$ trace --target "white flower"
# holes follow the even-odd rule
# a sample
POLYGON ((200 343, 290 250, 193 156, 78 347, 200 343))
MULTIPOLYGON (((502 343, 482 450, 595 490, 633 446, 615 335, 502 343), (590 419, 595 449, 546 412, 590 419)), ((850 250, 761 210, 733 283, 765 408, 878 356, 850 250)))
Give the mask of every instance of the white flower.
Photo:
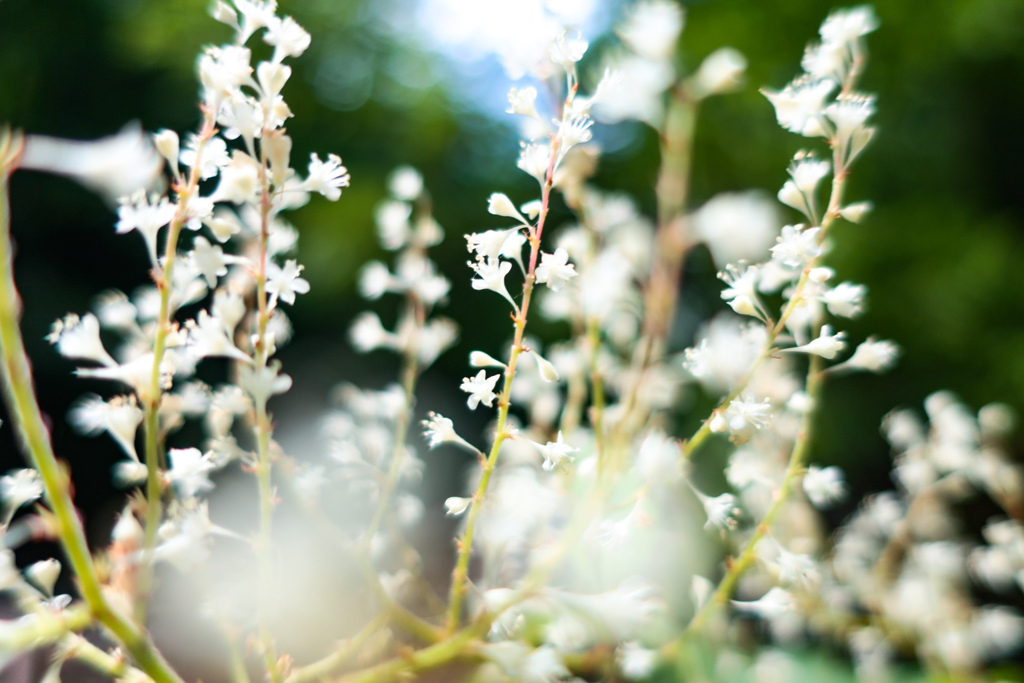
POLYGON ((25 570, 26 578, 47 596, 53 596, 53 589, 61 570, 61 565, 59 561, 53 558, 49 558, 32 564, 25 570))
POLYGON ((350 339, 354 348, 358 351, 364 353, 380 348, 395 348, 397 344, 397 336, 385 329, 378 315, 372 312, 365 312, 357 316, 350 329, 350 339))
POLYGON ((375 222, 379 239, 384 249, 395 250, 400 248, 406 244, 411 233, 410 219, 413 207, 408 202, 391 200, 387 200, 379 204, 375 210, 375 222))
POLYGON ((524 217, 519 212, 509 197, 503 193, 496 192, 491 194, 488 200, 488 212, 494 215, 505 217, 513 218, 527 225, 529 224, 524 217))
POLYGON ((211 490, 213 486, 208 477, 210 472, 214 469, 214 465, 211 461, 212 452, 204 454, 195 448, 178 449, 170 448, 167 453, 170 464, 170 468, 167 473, 168 480, 176 486, 179 494, 182 498, 194 498, 197 492, 211 490))
POLYGON ((408 202, 416 200, 423 193, 424 185, 423 178, 419 171, 411 166, 403 165, 394 169, 388 177, 388 191, 397 199, 408 202))
POLYGON ((763 94, 770 100, 774 107, 779 125, 788 130, 809 137, 823 136, 825 132, 821 122, 826 99, 836 87, 836 82, 830 79, 815 80, 805 79, 797 79, 788 85, 781 91, 762 90, 763 94))
POLYGON ((872 202, 868 201, 862 201, 849 204, 841 209, 839 213, 843 218, 852 223, 860 223, 867 214, 872 210, 873 206, 872 202))
POLYGON ((311 42, 311 36, 291 17, 280 18, 273 16, 268 21, 264 35, 264 41, 269 44, 275 46, 273 57, 273 62, 279 62, 288 57, 298 57, 308 48, 311 42))
POLYGON ((195 321, 188 321, 187 326, 190 349, 196 358, 215 357, 225 357, 251 363, 251 358, 236 347, 229 335, 227 327, 221 320, 209 314, 206 310, 202 310, 195 321))
POLYGON ((99 335, 100 327, 98 319, 92 314, 87 314, 80 318, 74 314, 70 314, 63 319, 56 321, 53 325, 47 339, 51 343, 56 345, 58 353, 67 358, 92 361, 110 367, 117 366, 116 362, 105 350, 99 335))
POLYGON ((472 502, 472 499, 459 497, 450 497, 445 500, 446 516, 458 516, 465 512, 469 507, 472 502))
POLYGON ((816 585, 820 580, 820 573, 817 563, 810 556, 791 552, 777 543, 777 555, 775 562, 779 581, 787 586, 797 585, 806 589, 816 585))
POLYGON ((842 500, 846 494, 845 482, 842 470, 834 465, 823 468, 813 465, 808 467, 807 471, 804 475, 802 484, 805 493, 813 505, 820 509, 825 509, 834 503, 842 500))
POLYGON ((785 266, 792 268, 802 268, 815 259, 823 252, 818 242, 818 236, 821 229, 816 227, 807 229, 801 224, 783 227, 781 236, 777 237, 777 245, 771 248, 772 258, 785 266))
POLYGON ((511 239, 519 233, 520 228, 513 228, 505 230, 491 230, 479 233, 466 234, 467 247, 470 252, 475 252, 477 256, 486 259, 496 259, 500 256, 511 239))
POLYGON ((553 647, 546 645, 534 650, 523 660, 519 678, 522 683, 556 683, 569 677, 570 673, 561 660, 558 653, 553 647))
POLYGON ((747 64, 746 60, 743 54, 731 47, 723 47, 708 55, 702 62, 696 74, 696 83, 703 96, 726 93, 734 90, 740 86, 747 64))
POLYGON ((754 394, 746 392, 741 397, 731 400, 723 415, 729 430, 735 435, 742 438, 749 435, 751 431, 763 429, 772 419, 770 398, 758 399, 754 394))
POLYGON ((429 447, 432 449, 444 443, 456 442, 457 443, 465 443, 463 439, 455 432, 453 421, 435 412, 428 413, 428 419, 423 421, 424 431, 424 435, 428 441, 429 447))
POLYGON ((267 263, 267 273, 266 290, 271 296, 271 307, 279 299, 289 304, 294 304, 296 294, 303 294, 309 292, 310 288, 309 282, 299 276, 303 268, 295 259, 288 259, 283 268, 272 262, 267 263))
POLYGON ((207 47, 198 64, 199 75, 205 91, 204 98, 211 109, 216 112, 224 98, 238 92, 241 85, 252 82, 251 54, 250 49, 234 45, 221 47, 207 47))
POLYGON ((742 193, 724 193, 717 195, 704 204, 692 217, 692 225, 696 238, 706 243, 716 264, 720 267, 743 260, 758 262, 762 261, 778 233, 779 225, 778 215, 774 203, 765 195, 755 192, 742 193))
POLYGON ((820 160, 810 155, 798 155, 789 168, 789 172, 797 189, 807 197, 812 198, 819 184, 829 173, 831 166, 827 160, 820 160))
POLYGON ((853 318, 863 313, 863 301, 867 291, 866 286, 845 282, 823 292, 819 298, 827 307, 830 313, 837 316, 849 318, 853 318))
POLYGON ((582 39, 581 34, 578 33, 576 38, 568 38, 566 33, 564 32, 553 41, 550 50, 550 56, 552 61, 561 66, 567 71, 575 69, 575 63, 581 59, 589 46, 588 42, 582 39))
POLYGON ((646 60, 656 61, 667 60, 673 53, 683 25, 683 12, 679 5, 668 0, 646 0, 631 5, 623 23, 616 30, 620 38, 636 53, 646 60))
POLYGON ((481 402, 490 408, 498 395, 493 391, 500 376, 499 374, 488 377, 485 370, 480 370, 478 374, 472 378, 464 378, 461 386, 461 390, 470 394, 467 403, 468 407, 473 411, 481 402))
POLYGON ((658 661, 658 652, 644 647, 635 641, 623 643, 619 650, 619 665, 623 676, 631 680, 645 680, 652 674, 658 661))
POLYGON ((213 245, 202 236, 197 236, 193 243, 193 249, 189 254, 190 261, 197 271, 202 274, 210 288, 214 288, 217 283, 217 279, 227 274, 227 265, 234 259, 226 258, 221 246, 213 245))
POLYGON ((506 364, 483 352, 474 350, 470 353, 469 360, 471 367, 481 368, 490 367, 506 367, 506 364))
POLYGON ((523 143, 517 165, 520 169, 537 179, 542 184, 545 180, 546 176, 551 160, 551 152, 548 145, 531 143, 529 144, 523 143))
POLYGON ((569 149, 578 144, 587 142, 592 139, 592 133, 589 128, 593 125, 593 120, 588 117, 570 117, 557 122, 558 126, 558 135, 562 142, 561 148, 559 152, 561 158, 569 149))
POLYGON ((201 179, 205 180, 213 177, 219 173, 221 168, 228 165, 231 161, 224 138, 213 137, 206 141, 203 147, 201 159, 197 160, 197 152, 199 141, 198 135, 192 134, 184 149, 180 153, 179 159, 182 164, 191 168, 198 166, 201 179))
POLYGON ((573 264, 568 263, 568 253, 566 249, 560 247, 552 254, 542 252, 541 264, 536 267, 536 282, 547 284, 552 291, 560 291, 569 280, 577 275, 573 264))
POLYGON ((508 95, 508 99, 510 106, 507 113, 531 117, 536 117, 537 113, 535 104, 537 96, 537 91, 533 86, 519 90, 512 88, 508 95))
POLYGON ((177 206, 170 203, 167 197, 153 197, 148 201, 144 191, 140 190, 130 197, 121 199, 121 204, 118 210, 119 219, 115 227, 117 234, 124 234, 136 229, 144 237, 152 264, 156 264, 157 235, 161 228, 169 224, 176 214, 177 206))
POLYGON ((327 161, 321 161, 316 153, 312 153, 306 180, 300 186, 303 191, 318 192, 329 200, 334 201, 338 200, 342 193, 340 188, 350 186, 350 175, 346 167, 342 165, 342 159, 337 154, 330 154, 327 161))
POLYGON ((530 441, 541 453, 544 457, 543 470, 550 471, 560 466, 565 461, 573 462, 574 458, 571 454, 580 450, 564 443, 562 432, 559 431, 555 442, 548 442, 543 445, 533 441, 530 441))
POLYGON ((157 150, 166 161, 172 172, 175 177, 179 176, 178 163, 179 147, 180 143, 178 135, 175 131, 167 129, 162 129, 153 135, 153 143, 157 150))
POLYGON ((0 478, 0 498, 5 504, 9 515, 19 508, 41 497, 43 493, 43 486, 39 473, 34 469, 24 468, 12 471, 0 478))
POLYGON ((68 419, 72 426, 81 433, 92 436, 106 430, 130 458, 138 460, 135 444, 136 433, 144 417, 143 411, 138 407, 135 397, 115 397, 106 402, 97 395, 86 395, 76 402, 69 413, 68 419))
POLYGON ((491 290, 503 296, 516 309, 516 304, 507 290, 504 279, 512 267, 511 262, 488 258, 487 260, 479 259, 475 262, 467 263, 475 272, 477 278, 471 279, 471 284, 475 290, 491 290))
POLYGON ((773 587, 759 600, 749 602, 733 600, 732 604, 737 609, 751 613, 765 619, 772 619, 780 616, 793 609, 794 601, 792 597, 786 590, 779 587, 773 587))
POLYGON ((876 373, 885 372, 893 366, 900 355, 901 349, 896 343, 888 340, 880 340, 870 337, 856 348, 853 354, 848 360, 840 365, 845 368, 860 369, 876 373))
POLYGON ((119 133, 108 137, 90 141, 69 140, 37 135, 26 135, 24 148, 18 167, 71 177, 86 187, 102 195, 108 200, 114 200, 140 190, 152 189, 162 173, 163 163, 148 135, 144 133, 138 123, 127 124, 119 133))
POLYGON ((238 384, 258 403, 264 403, 272 396, 287 392, 292 387, 292 380, 290 376, 279 372, 280 362, 274 361, 264 368, 244 366, 239 369, 238 384))
POLYGON ((807 353, 817 355, 829 360, 834 359, 838 353, 847 346, 844 340, 846 336, 845 332, 832 333, 832 329, 830 325, 824 325, 821 329, 819 337, 804 345, 785 350, 787 351, 807 353))
POLYGON ((833 11, 820 27, 820 34, 824 42, 832 44, 848 44, 873 31, 878 27, 878 20, 872 7, 868 5, 833 11))
POLYGON ((731 308, 740 315, 746 315, 757 316, 759 311, 759 299, 757 293, 759 270, 758 266, 737 266, 730 264, 717 276, 730 286, 721 292, 722 299, 728 302, 731 308))
POLYGON ((739 512, 734 494, 724 493, 718 496, 712 497, 706 495, 693 488, 704 508, 707 520, 704 526, 706 530, 716 527, 724 531, 735 529, 737 525, 735 517, 739 512))

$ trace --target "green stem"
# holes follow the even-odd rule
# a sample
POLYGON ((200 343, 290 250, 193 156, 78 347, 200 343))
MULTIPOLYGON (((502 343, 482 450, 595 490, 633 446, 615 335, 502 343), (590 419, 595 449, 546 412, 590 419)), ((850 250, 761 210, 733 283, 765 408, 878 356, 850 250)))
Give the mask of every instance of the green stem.
POLYGON ((60 655, 65 658, 74 658, 86 664, 97 672, 107 675, 120 683, 152 683, 153 679, 141 671, 130 666, 122 656, 112 655, 78 635, 72 635, 65 640, 65 649, 60 655))
POLYGON ((340 668, 359 652, 366 641, 376 633, 388 620, 388 612, 384 612, 371 621, 353 637, 343 642, 337 650, 326 657, 314 663, 296 669, 285 679, 285 683, 306 683, 321 680, 340 668))
MULTIPOLYGON (((394 434, 394 441, 389 464, 389 470, 380 494, 376 510, 363 540, 363 550, 368 550, 370 544, 380 527, 396 490, 401 470, 408 432, 414 405, 416 383, 420 373, 418 345, 414 339, 405 350, 402 374, 402 384, 405 401, 405 409, 396 420, 394 434)), ((407 314, 416 321, 416 330, 422 330, 426 313, 423 306, 414 294, 410 293, 407 314)))
POLYGON ((700 631, 714 609, 727 603, 739 579, 756 559, 756 546, 768 533, 775 519, 787 501, 795 483, 803 471, 812 440, 813 417, 820 401, 821 389, 823 379, 820 372, 823 364, 823 359, 813 354, 810 359, 806 389, 812 408, 804 416, 802 428, 793 446, 784 478, 780 487, 776 492, 771 506, 740 554, 730 565, 726 573, 711 597, 693 619, 687 629, 688 634, 700 631))
POLYGON ((463 659, 477 659, 473 651, 478 643, 478 635, 475 629, 465 629, 437 644, 423 649, 344 676, 338 679, 336 683, 382 683, 383 681, 406 680, 414 674, 434 669, 453 661, 463 659))
POLYGON ((54 524, 64 552, 78 578, 81 592, 95 617, 120 641, 142 669, 158 683, 182 683, 180 679, 153 646, 144 631, 140 630, 107 602, 87 545, 83 528, 74 508, 69 489, 69 481, 54 455, 32 384, 31 372, 19 325, 20 303, 13 275, 13 247, 11 241, 8 184, 9 177, 16 167, 21 149, 21 136, 0 128, 0 349, 4 377, 3 388, 9 414, 23 451, 40 474, 46 496, 54 515, 54 524))
POLYGON ((523 350, 522 342, 527 321, 527 316, 536 279, 535 270, 540 248, 540 243, 548 211, 551 190, 553 185, 554 168, 560 142, 556 140, 552 145, 550 161, 542 191, 542 205, 536 230, 530 234, 531 257, 523 286, 523 298, 514 322, 515 332, 508 363, 505 369, 503 387, 499 399, 499 407, 495 437, 488 456, 484 462, 480 480, 472 501, 463 538, 458 541, 458 554, 451 582, 447 625, 449 633, 454 632, 459 623, 463 598, 468 586, 468 570, 475 527, 491 477, 496 466, 501 446, 507 437, 506 424, 509 410, 511 391, 518 359, 523 350))
POLYGON ((178 209, 168 228, 162 265, 154 264, 154 277, 160 296, 160 304, 153 347, 154 357, 149 384, 145 396, 141 396, 144 411, 145 455, 147 471, 146 494, 147 498, 144 531, 143 557, 139 569, 135 600, 135 622, 141 626, 145 626, 155 570, 153 558, 159 526, 162 518, 162 500, 163 491, 161 463, 164 459, 160 433, 159 412, 163 389, 160 381, 161 367, 172 325, 171 297, 173 284, 173 274, 177 256, 177 245, 181 230, 187 219, 188 200, 197 191, 200 178, 200 160, 205 145, 214 133, 214 117, 206 112, 196 148, 197 161, 191 171, 186 185, 178 190, 178 209))

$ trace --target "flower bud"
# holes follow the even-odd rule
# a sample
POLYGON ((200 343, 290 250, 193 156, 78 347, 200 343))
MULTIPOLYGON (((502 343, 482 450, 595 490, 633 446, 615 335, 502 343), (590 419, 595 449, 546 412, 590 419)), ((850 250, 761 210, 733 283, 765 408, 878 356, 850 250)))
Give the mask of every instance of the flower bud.
POLYGON ((738 51, 729 47, 723 47, 710 54, 701 64, 696 74, 697 87, 703 97, 729 92, 738 88, 747 65, 745 57, 738 51))

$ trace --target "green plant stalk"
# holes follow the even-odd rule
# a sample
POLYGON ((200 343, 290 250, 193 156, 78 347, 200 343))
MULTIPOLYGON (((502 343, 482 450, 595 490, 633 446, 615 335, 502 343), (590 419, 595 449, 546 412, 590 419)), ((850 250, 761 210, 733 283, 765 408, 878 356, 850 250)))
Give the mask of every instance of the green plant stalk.
POLYGON ((158 683, 182 683, 144 633, 107 602, 89 552, 82 525, 75 512, 67 480, 53 452, 32 384, 30 365, 24 346, 19 324, 20 304, 13 275, 13 250, 10 234, 10 221, 8 181, 17 164, 21 149, 21 136, 0 128, 0 355, 2 359, 4 381, 3 387, 9 415, 24 452, 41 477, 46 497, 53 512, 56 532, 66 556, 79 580, 80 590, 94 616, 120 641, 142 669, 158 683))
POLYGON ((771 506, 738 557, 732 562, 715 591, 702 608, 695 616, 688 627, 686 633, 695 633, 701 630, 713 610, 725 605, 730 598, 738 580, 756 560, 756 546, 768 533, 775 519, 787 501, 796 481, 803 472, 813 437, 813 419, 820 401, 823 378, 821 374, 823 359, 815 354, 810 357, 806 390, 811 402, 812 408, 804 417, 802 428, 793 446, 783 481, 780 487, 776 492, 771 506))
POLYGON ((380 683, 388 681, 409 679, 414 674, 434 669, 453 661, 467 658, 472 660, 478 657, 473 651, 478 643, 479 635, 475 629, 469 628, 455 633, 447 639, 434 645, 356 672, 341 677, 335 680, 339 683, 380 683))
MULTIPOLYGON (((273 589, 272 524, 274 497, 271 474, 270 447, 271 426, 265 400, 254 398, 256 413, 256 429, 258 460, 256 467, 260 504, 259 563, 260 586, 259 607, 259 630, 265 664, 271 683, 282 683, 283 678, 269 625, 270 619, 268 602, 273 589)), ((271 313, 267 303, 266 280, 267 247, 269 236, 269 223, 271 210, 270 185, 267 173, 266 152, 261 148, 260 182, 261 186, 261 225, 259 249, 259 264, 257 276, 257 337, 254 347, 254 361, 257 373, 268 367, 269 347, 266 335, 271 313)))
POLYGON ((369 622, 365 627, 352 637, 340 644, 336 651, 318 661, 296 669, 285 679, 285 683, 308 683, 320 680, 328 676, 348 662, 351 658, 357 654, 365 642, 379 630, 389 619, 387 612, 382 612, 378 617, 369 622))
POLYGON ((65 658, 74 658, 84 663, 96 671, 112 678, 121 683, 152 683, 153 679, 140 670, 130 666, 123 657, 112 655, 78 635, 70 635, 65 641, 64 650, 60 655, 65 658))
POLYGON ((510 403, 510 397, 517 361, 524 348, 522 342, 527 321, 527 316, 536 279, 535 271, 553 183, 554 168, 560 142, 556 140, 552 145, 550 161, 542 191, 542 205, 536 229, 530 236, 531 255, 528 269, 523 286, 523 298, 514 321, 515 331, 509 360, 504 373, 503 387, 499 399, 498 417, 494 441, 483 466, 480 481, 472 499, 464 536, 458 543, 458 555, 451 582, 447 625, 449 634, 457 629, 461 614, 462 601, 468 586, 468 570, 476 522, 492 475, 496 466, 501 446, 508 436, 506 425, 510 403))
POLYGON ((40 609, 32 614, 32 618, 17 628, 3 629, 0 633, 0 652, 20 652, 61 640, 72 633, 86 629, 94 623, 94 617, 87 605, 79 603, 57 613, 48 609, 40 609))
MULTIPOLYGON (((398 417, 395 425, 394 442, 389 463, 389 468, 374 515, 364 537, 362 551, 367 551, 374 536, 380 528, 397 486, 405 451, 406 440, 414 406, 416 385, 420 371, 418 344, 414 340, 405 351, 402 373, 402 384, 405 401, 405 410, 398 417)), ((410 293, 406 312, 416 320, 416 330, 421 330, 424 324, 425 309, 414 294, 410 293)))
MULTIPOLYGON (((135 620, 141 627, 145 626, 154 573, 153 555, 162 514, 162 487, 161 462, 165 460, 160 437, 159 412, 162 395, 160 371, 171 326, 170 298, 180 232, 187 219, 187 206, 189 198, 197 191, 200 179, 200 163, 191 169, 187 185, 178 192, 179 207, 168 228, 164 250, 164 259, 161 269, 154 263, 154 279, 160 295, 160 304, 153 347, 154 358, 147 395, 142 402, 144 410, 145 456, 147 471, 146 495, 147 499, 144 530, 143 557, 139 568, 135 599, 135 620)), ((199 161, 207 141, 214 135, 214 115, 206 112, 198 140, 196 152, 199 161)))
MULTIPOLYGON (((821 263, 822 256, 818 256, 804 269, 796 286, 794 293, 779 319, 770 331, 764 347, 750 368, 734 389, 715 408, 712 415, 726 408, 730 402, 738 397, 747 386, 762 363, 772 355, 774 343, 785 328, 786 323, 798 305, 802 302, 803 292, 809 280, 810 271, 821 263)), ((839 146, 834 143, 833 163, 834 173, 829 203, 820 225, 819 244, 823 243, 830 227, 839 216, 848 173, 841 158, 839 146)), ((683 446, 683 459, 689 459, 711 434, 710 427, 710 416, 683 446)))

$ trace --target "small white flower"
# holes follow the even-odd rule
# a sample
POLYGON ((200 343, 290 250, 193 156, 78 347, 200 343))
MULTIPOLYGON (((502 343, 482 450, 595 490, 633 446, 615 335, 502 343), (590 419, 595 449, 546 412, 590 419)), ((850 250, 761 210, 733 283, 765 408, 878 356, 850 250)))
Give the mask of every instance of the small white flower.
POLYGON ((533 86, 519 90, 512 88, 508 95, 508 99, 510 106, 507 113, 531 117, 537 117, 536 105, 537 91, 533 86))
POLYGON ((485 259, 496 259, 500 256, 511 239, 519 233, 520 227, 504 230, 491 230, 479 233, 465 234, 468 250, 485 259))
POLYGON ((780 616, 792 610, 795 602, 792 597, 786 590, 779 587, 772 587, 761 599, 754 601, 732 601, 733 606, 737 609, 748 612, 765 619, 772 619, 780 616))
POLYGON ((445 500, 446 516, 458 516, 465 512, 469 507, 473 499, 460 497, 450 497, 445 500))
POLYGON ((548 145, 531 143, 531 144, 523 143, 517 165, 520 169, 532 176, 541 183, 545 182, 546 175, 551 162, 551 152, 548 145))
POLYGON ((731 47, 723 47, 708 55, 702 62, 695 76, 697 85, 702 95, 707 96, 725 93, 735 90, 741 85, 743 75, 747 66, 747 62, 743 54, 731 47))
POLYGON ((181 150, 179 159, 182 164, 192 169, 198 165, 201 179, 206 180, 217 175, 223 167, 228 165, 231 161, 227 148, 225 140, 218 137, 213 137, 206 141, 203 147, 201 159, 197 161, 197 152, 199 141, 199 137, 192 133, 185 147, 181 150))
POLYGON ((60 574, 61 568, 61 564, 57 559, 50 558, 45 560, 37 562, 31 565, 25 570, 26 578, 42 592, 46 596, 52 597, 54 586, 60 574))
POLYGON ((273 58, 273 62, 279 62, 288 57, 299 57, 308 48, 311 42, 311 36, 291 17, 280 18, 273 16, 268 21, 264 35, 264 41, 275 47, 273 58))
POLYGON ((754 394, 747 392, 740 397, 731 401, 723 414, 729 429, 733 434, 741 438, 749 435, 752 431, 762 429, 768 425, 772 417, 770 399, 766 398, 758 400, 754 394))
POLYGON ((488 377, 485 370, 480 370, 478 374, 471 378, 464 378, 461 386, 461 390, 470 394, 467 403, 468 407, 473 410, 481 403, 489 407, 493 406, 493 401, 498 397, 494 390, 500 375, 498 374, 488 377))
POLYGON ((646 60, 654 62, 667 60, 673 52, 684 23, 683 11, 679 5, 668 0, 645 0, 630 5, 623 23, 617 29, 618 36, 635 52, 646 60))
POLYGON ((43 493, 43 486, 39 473, 34 469, 24 468, 12 471, 0 478, 0 498, 4 503, 10 516, 21 507, 40 498, 43 493))
POLYGON ((588 117, 570 117, 557 122, 558 128, 558 135, 562 142, 560 155, 564 155, 569 149, 576 145, 590 141, 592 138, 592 133, 589 128, 593 125, 593 120, 588 117))
POLYGON ((93 314, 87 314, 80 318, 74 314, 70 314, 63 319, 56 321, 53 325, 47 339, 51 343, 56 345, 58 353, 67 358, 92 361, 113 368, 117 363, 105 350, 99 335, 100 327, 98 319, 93 314))
POLYGON ((419 171, 411 166, 403 165, 394 169, 388 177, 388 191, 397 199, 408 202, 416 200, 423 193, 424 187, 423 178, 419 171))
POLYGON ((148 201, 144 191, 140 190, 129 198, 122 198, 118 213, 119 219, 115 227, 117 234, 124 234, 135 229, 144 237, 152 264, 156 264, 157 237, 160 229, 169 224, 176 214, 177 206, 170 203, 167 197, 152 197, 148 201))
POLYGON ((832 79, 813 80, 804 78, 795 80, 780 91, 761 90, 774 106, 779 125, 788 130, 809 137, 824 136, 825 130, 821 121, 824 114, 825 101, 837 85, 832 79))
POLYGON ((820 34, 824 42, 832 44, 849 44, 878 28, 878 20, 872 7, 866 4, 856 7, 833 11, 823 23, 820 28, 820 34))
POLYGON ((499 216, 513 218, 527 225, 529 224, 516 208, 510 198, 503 193, 496 192, 491 194, 488 200, 488 209, 489 213, 499 216))
POLYGON ((704 508, 707 519, 703 529, 719 528, 723 531, 735 529, 737 525, 736 516, 739 512, 734 494, 726 493, 713 497, 706 495, 694 488, 694 492, 704 508))
POLYGON ((289 304, 294 304, 296 294, 308 293, 310 289, 309 282, 299 276, 303 268, 295 259, 288 259, 283 268, 272 262, 268 262, 267 269, 266 291, 271 295, 271 307, 279 299, 289 304))
POLYGON ((902 349, 895 343, 888 340, 880 340, 870 337, 856 348, 852 356, 840 366, 845 368, 866 370, 870 372, 879 373, 889 370, 896 363, 902 349))
POLYGON ((802 484, 805 493, 813 505, 820 509, 824 509, 846 497, 846 490, 843 472, 840 468, 833 466, 821 468, 812 464, 804 475, 802 484))
POLYGON ((479 291, 486 290, 494 291, 502 296, 515 308, 517 308, 503 281, 512 268, 511 262, 488 258, 467 263, 474 270, 476 277, 470 281, 474 289, 479 291))
POLYGON ((822 248, 818 243, 819 227, 804 229, 803 224, 782 227, 782 233, 777 239, 777 243, 771 250, 773 259, 790 268, 802 268, 822 254, 822 248))
POLYGON ((868 201, 857 202, 852 203, 840 209, 840 216, 852 223, 860 223, 863 219, 873 208, 872 202, 868 201))
POLYGON ((581 34, 578 33, 575 38, 568 38, 566 33, 564 32, 555 39, 550 48, 550 56, 552 61, 569 71, 575 69, 575 63, 581 59, 589 46, 588 42, 582 39, 581 34))
POLYGON ((247 362, 253 361, 249 356, 237 348, 229 336, 227 328, 224 323, 203 309, 195 321, 188 321, 187 326, 190 349, 196 358, 215 357, 225 357, 247 362))
POLYGON ((627 642, 620 647, 619 656, 619 665, 623 676, 631 680, 645 680, 652 674, 658 661, 658 651, 645 648, 637 642, 627 642))
POLYGON ((292 380, 290 376, 279 372, 280 366, 279 361, 273 361, 271 365, 261 368, 248 366, 244 366, 239 369, 238 385, 243 389, 258 403, 264 403, 272 396, 287 392, 292 387, 292 380))
POLYGON ((827 307, 830 313, 837 316, 848 318, 855 318, 863 312, 864 298, 868 289, 863 285, 854 284, 849 282, 844 282, 823 292, 819 298, 827 307))
POLYGON ((834 359, 838 353, 846 347, 845 338, 847 334, 843 331, 833 334, 831 325, 823 325, 821 329, 819 337, 804 345, 784 350, 792 352, 799 352, 817 355, 829 360, 834 359))
POLYGON ((177 449, 171 448, 167 453, 170 464, 170 468, 167 473, 168 480, 174 484, 182 498, 194 498, 197 492, 212 490, 213 486, 209 479, 209 473, 214 469, 214 465, 211 461, 212 452, 204 454, 196 448, 177 449))
POLYGON ((138 428, 144 417, 143 411, 138 407, 135 397, 115 397, 106 402, 97 395, 85 395, 73 406, 68 417, 70 423, 80 433, 93 436, 106 430, 127 455, 137 461, 138 457, 135 447, 135 440, 138 428))
POLYGON ((428 441, 429 447, 432 449, 444 443, 455 442, 463 442, 462 438, 455 432, 453 421, 435 412, 428 413, 428 419, 423 421, 424 431, 424 435, 428 441))
POLYGON ((789 169, 789 172, 797 189, 809 198, 814 195, 820 183, 828 174, 832 165, 826 160, 820 160, 811 155, 803 153, 794 160, 789 169))
POLYGON ((316 153, 312 153, 306 180, 299 187, 304 191, 317 192, 331 201, 335 201, 339 199, 342 193, 341 188, 350 186, 350 175, 339 156, 335 154, 329 154, 327 161, 322 161, 316 153))
POLYGON ((555 442, 548 442, 543 445, 533 441, 529 441, 543 454, 544 462, 542 466, 544 470, 550 471, 560 466, 567 460, 570 462, 574 461, 572 454, 580 450, 567 444, 563 440, 563 436, 561 431, 559 431, 555 442))
POLYGON ((541 264, 536 267, 536 274, 537 282, 546 284, 554 291, 560 291, 569 280, 577 275, 573 264, 568 263, 568 253, 566 249, 559 247, 554 254, 542 253, 541 264))
POLYGON ((473 367, 477 368, 496 367, 506 368, 506 364, 481 351, 471 351, 469 358, 469 364, 473 367))
POLYGON ((364 353, 380 348, 397 348, 397 336, 385 329, 378 315, 372 312, 365 312, 357 316, 350 329, 350 340, 357 351, 364 353))

